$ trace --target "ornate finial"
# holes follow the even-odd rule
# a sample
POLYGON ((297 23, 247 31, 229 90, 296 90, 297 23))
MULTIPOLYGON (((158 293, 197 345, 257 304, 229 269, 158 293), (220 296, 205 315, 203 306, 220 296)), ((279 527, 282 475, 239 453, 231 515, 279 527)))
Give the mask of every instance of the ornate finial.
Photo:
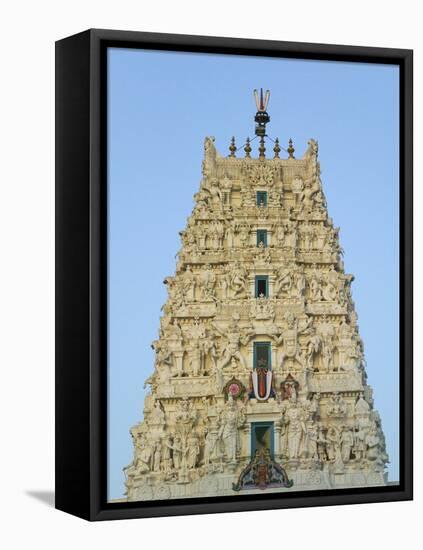
POLYGON ((294 154, 295 148, 294 150, 292 139, 289 139, 287 153, 288 151, 289 157, 287 158, 295 158, 293 152, 294 154))
POLYGON ((230 147, 229 145, 230 155, 228 156, 232 157, 235 157, 236 148, 235 141, 235 137, 232 137, 230 147))
POLYGON ((275 159, 279 158, 279 154, 281 150, 281 149, 279 145, 279 140, 277 137, 275 140, 275 145, 273 149, 274 153, 274 157, 275 159))
POLYGON ((246 158, 250 158, 250 154, 252 150, 251 146, 250 145, 250 139, 248 136, 246 140, 246 146, 245 144, 244 150, 246 154, 246 158))
POLYGON ((265 98, 263 96, 263 89, 260 89, 260 95, 259 97, 258 92, 255 88, 254 95, 257 108, 257 112, 254 119, 256 123, 255 132, 257 136, 264 137, 266 134, 266 123, 270 122, 270 118, 266 110, 269 101, 270 95, 270 91, 266 90, 265 98))
POLYGON ((264 137, 262 137, 260 138, 259 153, 259 159, 264 159, 265 157, 265 153, 266 149, 265 146, 264 137))

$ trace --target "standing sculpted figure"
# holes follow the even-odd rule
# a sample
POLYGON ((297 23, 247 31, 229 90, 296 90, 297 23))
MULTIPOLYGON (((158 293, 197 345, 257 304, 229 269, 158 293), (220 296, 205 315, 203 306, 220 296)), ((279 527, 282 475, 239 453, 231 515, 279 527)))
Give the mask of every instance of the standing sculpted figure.
POLYGON ((210 264, 207 264, 201 276, 200 283, 201 281, 202 296, 204 300, 215 300, 215 295, 216 275, 212 269, 210 264))
POLYGON ((171 452, 173 448, 173 439, 171 435, 163 438, 162 443, 162 455, 163 467, 165 472, 170 472, 173 468, 173 461, 171 452))
POLYGON ((182 276, 182 290, 185 296, 188 301, 195 301, 195 277, 189 265, 182 276))
POLYGON ((276 296, 285 295, 289 295, 293 284, 293 280, 292 271, 290 268, 282 267, 278 269, 277 274, 276 292, 276 296))
POLYGON ((209 354, 211 362, 212 366, 212 369, 215 371, 217 367, 217 356, 218 356, 216 347, 215 336, 211 333, 205 337, 202 341, 202 352, 204 364, 205 367, 205 360, 209 354))
POLYGON ((295 285, 298 297, 302 300, 304 300, 305 295, 306 283, 306 279, 304 273, 300 271, 296 273, 295 281, 295 285))
POLYGON ((285 229, 283 223, 273 224, 273 228, 275 235, 276 241, 278 244, 281 248, 284 244, 285 236, 285 229))
POLYGON ((319 427, 318 435, 317 444, 318 457, 321 462, 323 462, 327 460, 327 456, 326 449, 327 441, 325 437, 324 438, 323 428, 319 427))
POLYGON ((241 247, 246 247, 249 243, 248 244, 250 233, 250 225, 248 224, 241 224, 243 225, 238 225, 237 228, 239 234, 239 238, 241 242, 241 247))
POLYGON ((221 186, 223 193, 223 200, 224 206, 229 207, 230 207, 231 203, 231 192, 233 184, 226 174, 225 174, 224 178, 221 181, 221 186))
POLYGON ((298 237, 297 232, 297 222, 287 224, 286 228, 285 239, 285 245, 288 247, 295 249, 297 246, 297 241, 298 237))
POLYGON ((254 330, 247 330, 242 333, 238 326, 239 319, 233 317, 232 321, 227 331, 222 331, 217 325, 213 323, 214 328, 216 329, 221 336, 226 338, 228 343, 224 350, 220 368, 221 369, 230 363, 232 359, 237 359, 246 370, 247 366, 245 359, 240 351, 241 345, 246 346, 250 340, 255 334, 254 330))
POLYGON ((154 472, 159 472, 161 468, 161 459, 162 447, 161 442, 160 440, 156 442, 155 447, 153 461, 153 468, 154 472))
POLYGON ((330 461, 335 461, 336 457, 340 454, 341 443, 340 438, 340 434, 335 426, 331 426, 328 430, 326 438, 327 440, 327 451, 328 457, 330 461))
POLYGON ((234 247, 234 243, 235 235, 234 226, 232 221, 227 221, 226 224, 225 229, 225 233, 227 248, 232 248, 234 247))
POLYGON ((218 432, 214 430, 206 428, 207 432, 206 432, 204 452, 204 465, 207 466, 209 465, 210 461, 212 461, 216 458, 217 451, 218 432))
POLYGON ((221 426, 219 432, 219 437, 223 444, 225 457, 228 461, 233 463, 236 462, 236 457, 239 446, 239 437, 238 430, 245 422, 244 410, 238 408, 237 402, 233 398, 232 394, 229 393, 227 402, 221 414, 221 426))
POLYGON ((300 407, 296 397, 293 396, 287 401, 283 411, 284 417, 284 424, 286 425, 288 454, 289 459, 298 459, 302 437, 306 432, 306 428, 304 422, 304 415, 301 407, 300 407))
POLYGON ((315 359, 318 354, 321 350, 322 343, 320 336, 316 333, 314 329, 312 329, 307 347, 307 354, 306 356, 307 366, 309 369, 313 369, 315 359))
POLYGON ((247 274, 244 268, 237 262, 234 267, 229 274, 230 286, 234 293, 234 297, 237 298, 246 291, 247 283, 247 274))
POLYGON ((353 433, 349 427, 345 426, 342 432, 341 437, 341 449, 342 459, 344 463, 348 462, 350 459, 351 451, 353 447, 354 441, 353 433))
POLYGON ((223 197, 218 184, 218 180, 215 178, 211 178, 203 184, 203 189, 209 193, 209 203, 212 208, 216 210, 221 210, 223 205, 222 203, 223 197))
POLYGON ((198 376, 204 374, 205 366, 205 356, 203 343, 206 337, 206 330, 204 325, 200 323, 198 317, 194 319, 194 324, 189 329, 189 348, 188 346, 190 373, 194 376, 198 376))
POLYGON ((303 180, 299 177, 295 177, 293 180, 291 185, 293 194, 294 194, 295 200, 295 205, 299 207, 302 203, 303 199, 303 188, 304 190, 303 180))
POLYGON ((310 300, 314 302, 319 301, 321 301, 322 297, 322 291, 320 279, 317 273, 315 272, 312 276, 310 283, 310 300))
POLYGON ((165 422, 165 414, 161 407, 160 402, 157 398, 154 404, 153 410, 152 410, 148 419, 148 425, 156 427, 160 427, 164 426, 165 422))
POLYGON ((194 469, 197 463, 197 459, 200 452, 200 447, 198 437, 194 434, 188 438, 187 444, 188 448, 187 455, 187 467, 190 469, 194 469))
POLYGON ((182 446, 181 437, 177 435, 174 438, 172 447, 171 448, 173 451, 173 461, 175 469, 178 470, 180 469, 182 457, 182 446))
POLYGON ((282 369, 287 358, 290 359, 294 362, 298 363, 301 367, 305 367, 305 362, 301 353, 298 341, 298 335, 309 331, 309 325, 307 324, 303 327, 299 329, 298 321, 292 312, 291 312, 286 315, 287 328, 282 331, 279 337, 275 338, 277 346, 283 344, 283 349, 280 362, 280 368, 282 369))
POLYGON ((123 470, 126 476, 137 473, 142 474, 149 472, 151 463, 152 454, 153 450, 147 443, 145 436, 140 433, 135 435, 133 433, 134 453, 134 458, 132 462, 127 466, 123 470))
POLYGON ((306 429, 306 437, 307 445, 306 449, 308 457, 314 460, 318 459, 317 445, 318 437, 318 430, 317 425, 312 421, 308 421, 306 429))

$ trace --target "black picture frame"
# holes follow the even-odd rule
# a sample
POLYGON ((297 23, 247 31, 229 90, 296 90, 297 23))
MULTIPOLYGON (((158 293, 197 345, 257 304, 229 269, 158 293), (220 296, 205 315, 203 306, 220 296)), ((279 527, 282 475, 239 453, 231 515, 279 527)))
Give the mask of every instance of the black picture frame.
POLYGON ((317 506, 412 500, 413 467, 412 456, 413 409, 412 398, 413 321, 412 316, 412 239, 413 71, 413 54, 411 50, 166 34, 91 29, 59 41, 56 48, 56 508, 88 520, 102 520, 317 506), (108 47, 140 48, 162 50, 373 63, 398 65, 400 72, 400 403, 400 484, 383 487, 346 489, 218 498, 202 498, 167 501, 108 503, 106 497, 107 465, 107 233, 107 157, 106 153, 107 121, 106 88, 107 64, 106 52, 108 47))

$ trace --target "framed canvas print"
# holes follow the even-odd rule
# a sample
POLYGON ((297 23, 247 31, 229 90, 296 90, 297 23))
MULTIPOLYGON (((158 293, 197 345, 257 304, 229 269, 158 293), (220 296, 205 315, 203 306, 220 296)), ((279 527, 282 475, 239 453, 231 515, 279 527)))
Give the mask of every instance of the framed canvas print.
POLYGON ((412 499, 412 51, 402 50, 98 30, 89 30, 56 43, 56 507, 91 521, 95 520, 403 500, 412 499))

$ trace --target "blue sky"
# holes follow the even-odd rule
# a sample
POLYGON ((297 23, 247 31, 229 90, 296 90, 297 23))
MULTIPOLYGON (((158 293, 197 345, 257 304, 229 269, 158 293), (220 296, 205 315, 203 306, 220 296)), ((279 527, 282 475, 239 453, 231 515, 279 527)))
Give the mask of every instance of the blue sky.
MULTIPOLYGON (((241 146, 247 136, 254 137, 254 105, 252 89, 262 87, 271 89, 268 133, 286 148, 289 137, 293 139, 297 155, 302 157, 310 137, 318 140, 324 192, 327 198, 329 214, 340 229, 341 246, 345 249, 345 269, 356 276, 352 288, 367 361, 368 381, 373 388, 376 408, 380 411, 391 461, 389 472, 391 480, 398 480, 398 352, 399 250, 398 229, 399 75, 397 66, 351 63, 165 52, 109 48, 108 100, 109 112, 108 162, 109 210, 109 407, 108 430, 109 498, 120 498, 124 491, 122 468, 132 460, 132 447, 129 428, 141 419, 144 397, 143 382, 152 373, 154 359, 150 344, 158 335, 160 309, 167 298, 163 279, 175 271, 175 256, 180 246, 178 232, 184 228, 200 183, 204 136, 214 135, 219 153, 226 155, 233 134, 241 146)), ((252 154, 257 154, 255 140, 252 154)))

